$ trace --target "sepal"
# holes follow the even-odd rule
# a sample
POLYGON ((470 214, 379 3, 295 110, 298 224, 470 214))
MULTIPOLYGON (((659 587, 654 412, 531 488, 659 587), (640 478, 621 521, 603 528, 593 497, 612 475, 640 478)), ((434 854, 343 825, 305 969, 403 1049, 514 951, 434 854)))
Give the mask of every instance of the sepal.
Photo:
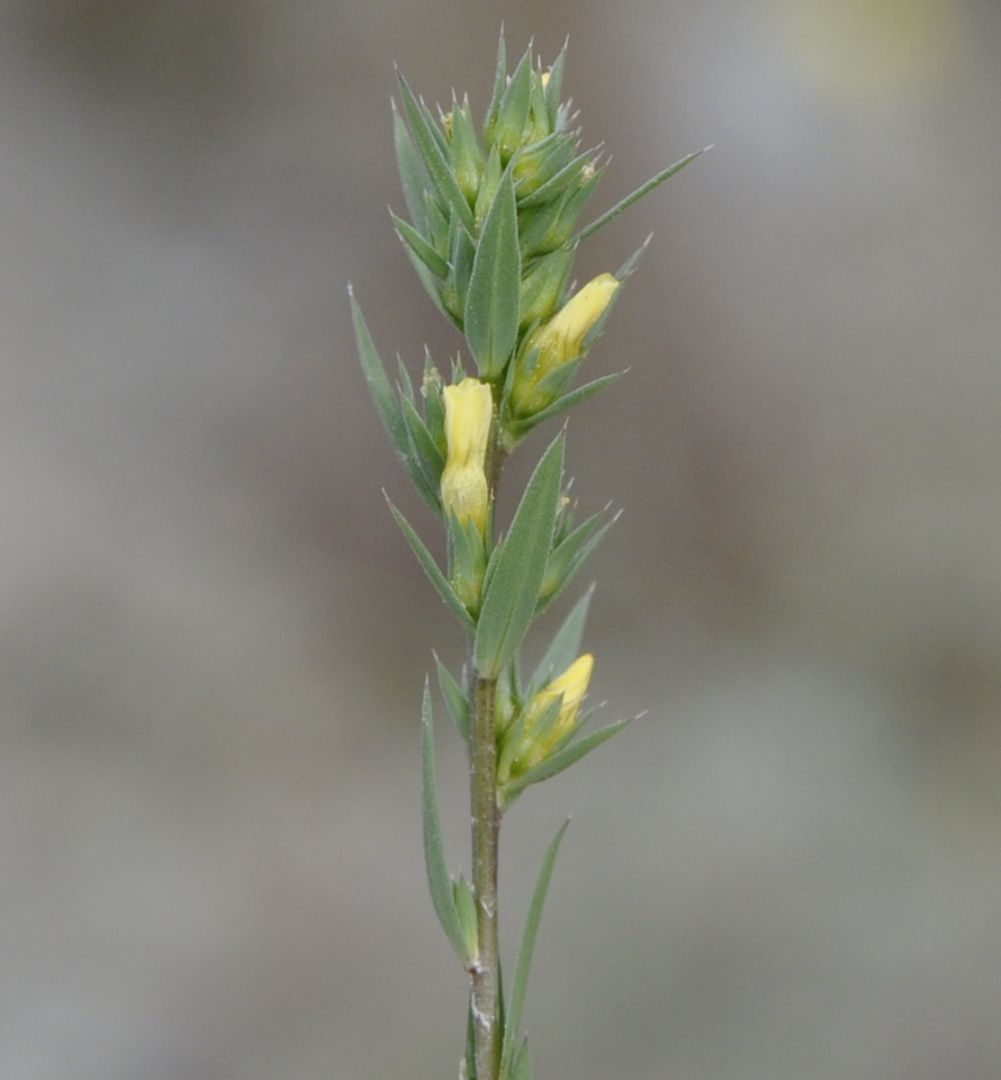
POLYGON ((483 582, 488 556, 485 540, 472 520, 462 523, 450 512, 446 517, 448 548, 449 580, 456 595, 475 620, 480 608, 483 582))

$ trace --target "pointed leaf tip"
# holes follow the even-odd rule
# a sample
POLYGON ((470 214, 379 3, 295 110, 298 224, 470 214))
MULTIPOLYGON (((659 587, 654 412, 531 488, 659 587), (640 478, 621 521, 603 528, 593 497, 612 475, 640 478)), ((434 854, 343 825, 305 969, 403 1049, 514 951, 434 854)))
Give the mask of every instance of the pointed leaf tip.
POLYGON ((509 1008, 505 1022, 502 1049, 501 1076, 510 1074, 517 1042, 536 938, 545 900, 559 848, 570 822, 569 816, 556 834, 546 851, 530 904, 517 956, 509 1008))

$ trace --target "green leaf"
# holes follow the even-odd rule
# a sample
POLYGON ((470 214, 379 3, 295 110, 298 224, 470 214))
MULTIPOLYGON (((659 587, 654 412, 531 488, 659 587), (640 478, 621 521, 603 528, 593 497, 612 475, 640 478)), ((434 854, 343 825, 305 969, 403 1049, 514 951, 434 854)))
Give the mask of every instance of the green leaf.
POLYGON ((527 1040, 524 1040, 521 1045, 511 1073, 511 1080, 532 1080, 533 1075, 530 1055, 527 1040))
POLYGON ((547 203, 560 195, 579 176, 581 171, 587 164, 597 162, 601 152, 601 145, 590 149, 580 154, 559 170, 542 185, 531 193, 519 198, 518 204, 519 210, 527 210, 547 203))
POLYGON ((440 689, 450 715, 460 735, 468 743, 469 739, 470 717, 470 707, 465 694, 459 684, 435 654, 435 659, 440 689))
POLYGON ((478 954, 478 920, 473 887, 461 876, 453 882, 453 897, 460 927, 463 937, 465 956, 471 964, 478 954))
POLYGON ((455 951, 465 965, 469 960, 444 853, 435 775, 432 709, 429 686, 425 680, 421 716, 422 808, 423 838, 426 869, 432 901, 440 922, 455 951))
POLYGON ((400 460, 410 476, 418 492, 433 512, 440 515, 441 509, 437 491, 428 486, 412 445, 400 402, 391 387, 382 362, 375 348, 360 308, 350 293, 352 313, 358 349, 364 374, 381 421, 400 460))
POLYGON ((532 71, 530 48, 523 55, 510 79, 501 102, 493 135, 493 141, 497 144, 504 160, 520 145, 528 117, 530 104, 532 71))
POLYGON ((444 204, 450 207, 468 227, 472 227, 472 213, 425 115, 402 73, 398 73, 402 107, 413 141, 427 171, 444 204))
POLYGON ((434 275, 443 280, 447 278, 449 271, 448 263, 435 250, 413 227, 391 211, 391 215, 397 234, 402 242, 434 275))
POLYGON ((469 284, 476 248, 473 240, 464 226, 453 218, 452 223, 452 233, 449 245, 450 253, 447 286, 454 298, 457 308, 462 314, 463 324, 465 319, 465 311, 469 284))
MULTIPOLYGON (((498 787, 503 790, 507 787, 516 756, 523 748, 522 744, 525 740, 525 728, 528 717, 527 709, 521 708, 514 721, 503 734, 503 743, 497 766, 498 787)), ((533 718, 533 727, 529 733, 530 741, 534 742, 543 737, 551 730, 559 715, 562 702, 562 695, 548 702, 541 715, 533 718)))
POLYGON ((585 625, 590 604, 595 588, 593 584, 571 610, 555 635, 549 647, 539 663, 532 677, 526 696, 530 696, 564 671, 579 655, 585 625))
POLYGON ((507 1020, 504 1031, 500 1073, 502 1077, 510 1076, 516 1042, 518 1038, 524 1002, 538 928, 546 895, 560 844, 569 824, 569 819, 560 829, 546 851, 536 886, 532 896, 517 956, 507 1020))
POLYGON ((492 380, 499 377, 516 344, 518 335, 521 269, 514 190, 509 169, 503 175, 485 221, 474 259, 466 299, 464 324, 466 337, 482 378, 492 380))
POLYGON ((397 354, 398 376, 399 374, 398 388, 401 398, 406 398, 413 405, 415 401, 413 385, 410 375, 399 354, 397 354))
POLYGON ((446 308, 441 293, 441 283, 428 269, 423 260, 418 257, 410 246, 405 243, 404 250, 424 288, 440 312, 461 332, 462 325, 452 312, 446 308))
POLYGON ((467 630, 473 631, 476 625, 466 609, 454 592, 451 586, 432 555, 403 515, 387 497, 387 501, 392 514, 425 572, 443 601, 453 612, 467 630))
POLYGON ((419 105, 428 130, 431 134, 446 162, 450 162, 451 152, 448 139, 440 123, 443 118, 439 105, 439 121, 437 123, 431 109, 420 99, 419 105))
POLYGON ((468 201, 475 196, 485 161, 473 123, 468 97, 465 97, 461 105, 453 101, 452 118, 452 158, 457 181, 468 201))
POLYGON ((608 531, 618 520, 621 515, 620 511, 595 532, 593 527, 600 515, 594 515, 583 523, 560 544, 552 554, 546 573, 537 611, 538 615, 557 598, 572 580, 587 559, 601 542, 608 531), (555 581, 549 582, 551 575, 555 575, 555 581))
POLYGON ((569 392, 530 417, 514 420, 508 426, 518 439, 540 423, 554 417, 593 396, 619 379, 626 372, 618 372, 599 377, 569 392))
POLYGON ((414 224, 420 231, 424 231, 427 223, 424 193, 431 185, 431 181, 417 152, 403 119, 397 109, 394 100, 393 106, 394 140, 398 169, 406 204, 414 224))
POLYGON ((484 121, 484 131, 489 142, 492 137, 492 129, 503 97, 507 79, 507 68, 506 45, 502 27, 499 37, 493 89, 492 96, 484 121))
POLYGON ((380 357, 375 347, 362 312, 354 297, 353 292, 349 286, 349 295, 357 347, 364 375, 380 419, 400 459, 406 464, 409 457, 409 445, 405 423, 402 417, 397 397, 393 390, 380 357))
POLYGON ((498 149, 494 146, 489 154, 475 203, 474 210, 475 227, 480 230, 489 210, 493 204, 502 174, 502 168, 498 149))
POLYGON ((564 437, 562 432, 550 445, 531 476, 485 587, 474 645, 475 669, 486 678, 496 678, 513 655, 532 621, 540 588, 547 564, 559 497, 564 455, 564 437))
POLYGON ((569 41, 569 36, 564 42, 560 52, 550 70, 550 77, 546 89, 546 97, 551 129, 556 129, 566 57, 569 41))
POLYGON ((411 399, 404 397, 401 403, 403 416, 410 436, 414 454, 420 466, 428 487, 435 493, 439 491, 441 475, 444 468, 444 460, 428 429, 411 399))
POLYGON ((582 169, 575 183, 570 184, 563 195, 544 205, 519 215, 519 222, 523 252, 527 254, 539 254, 565 246, 571 246, 571 237, 581 212, 604 175, 607 163, 586 172, 582 169))
POLYGON ((578 233, 572 242, 576 245, 582 242, 662 183, 676 174, 711 147, 706 147, 689 155, 658 173, 644 184, 578 233))
POLYGON ((631 723, 633 719, 627 719, 606 726, 584 736, 560 749, 538 765, 506 782, 502 792, 502 801, 506 803, 526 787, 550 778, 558 774, 597 748, 631 723))
POLYGON ((650 233, 639 247, 616 272, 615 276, 620 283, 625 282, 635 271, 642 256, 645 252, 653 237, 653 233, 650 233))
POLYGON ((434 364, 427 346, 425 346, 425 362, 422 377, 421 395, 424 399, 424 417, 426 426, 440 454, 444 458, 447 453, 447 444, 444 431, 444 422, 443 385, 441 376, 434 364))

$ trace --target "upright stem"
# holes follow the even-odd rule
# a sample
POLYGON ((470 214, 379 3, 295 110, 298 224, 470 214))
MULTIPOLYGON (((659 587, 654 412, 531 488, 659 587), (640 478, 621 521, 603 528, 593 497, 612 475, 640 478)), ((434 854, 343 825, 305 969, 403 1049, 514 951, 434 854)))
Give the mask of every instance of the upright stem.
POLYGON ((472 764, 471 769, 473 880, 477 901, 478 927, 478 961, 472 975, 472 1009, 474 1024, 476 1079, 481 1080, 498 1080, 501 1051, 501 999, 497 907, 498 885, 498 848, 500 817, 496 795, 496 749, 495 716, 496 679, 475 678, 472 764))
MULTIPOLYGON (((503 1009, 498 941, 498 873, 500 814, 497 797, 496 692, 498 680, 485 678, 472 670, 473 700, 471 771, 472 842, 473 880, 477 902, 478 926, 478 958, 472 973, 472 1009, 474 1025, 474 1056, 477 1080, 499 1080, 502 1040, 501 1019, 503 1009)), ((497 434, 496 418, 486 464, 491 504, 495 504, 498 484, 505 456, 497 434)))

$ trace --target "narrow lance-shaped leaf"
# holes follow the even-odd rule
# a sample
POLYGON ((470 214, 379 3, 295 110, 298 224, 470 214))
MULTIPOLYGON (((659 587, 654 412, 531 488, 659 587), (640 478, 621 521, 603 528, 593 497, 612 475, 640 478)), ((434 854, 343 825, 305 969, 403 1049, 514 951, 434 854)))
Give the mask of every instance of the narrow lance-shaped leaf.
POLYGON ((507 77, 506 43, 502 27, 499 37, 492 98, 488 107, 484 122, 484 128, 489 140, 492 133, 492 127, 495 121, 505 89, 507 77))
POLYGON ((527 210, 549 202, 560 194, 575 180, 579 178, 581 171, 588 163, 596 164, 602 147, 598 146, 583 152, 564 166, 542 185, 530 194, 519 199, 519 210, 527 210))
POLYGON ((546 89, 546 96, 551 128, 556 128, 567 51, 570 38, 566 38, 560 52, 550 70, 550 75, 546 89))
POLYGON ((556 565, 547 567, 547 580, 555 569, 556 577, 551 589, 544 588, 537 611, 538 615, 560 595, 573 579, 589 556, 594 552, 612 526, 620 519, 622 511, 618 511, 612 519, 582 540, 583 531, 590 522, 585 522, 566 539, 555 552, 553 561, 556 565))
POLYGON ((593 584, 573 607, 554 636, 550 645, 540 661, 533 675, 527 696, 540 689, 553 678, 565 670, 579 654, 589 607, 595 588, 593 584))
POLYGON ((662 183, 676 174, 711 147, 706 147, 688 155, 684 158, 663 170, 578 233, 571 243, 578 244, 593 234, 662 183))
POLYGON ((548 448, 531 476, 507 535, 496 557, 482 601, 474 647, 475 668, 483 677, 496 678, 513 655, 531 623, 549 554, 560 491, 564 451, 564 437, 562 432, 548 448))
POLYGON ((478 920, 473 886, 461 876, 453 882, 453 895, 459 924, 464 944, 464 957, 471 963, 478 954, 478 920))
POLYGON ((618 372, 599 377, 570 391, 530 417, 509 421, 506 426, 516 440, 522 437, 539 424, 556 416, 595 395, 619 379, 626 372, 618 372))
POLYGON ((393 516, 415 554, 422 567, 441 598, 459 619, 467 630, 472 631, 476 625, 466 609, 458 598, 436 561, 408 521, 387 497, 387 501, 393 516))
POLYGON ((533 1076, 531 1060, 527 1040, 523 1041, 514 1064, 511 1074, 511 1080, 532 1080, 533 1076))
POLYGON ((435 659, 440 689, 451 717, 462 738, 467 742, 469 741, 470 712, 469 704, 459 684, 435 654, 435 659))
POLYGON ((424 165, 444 204, 449 206, 467 226, 472 226, 472 212, 458 185, 446 159, 424 113, 402 73, 398 73, 402 108, 415 145, 424 165))
POLYGON ((462 324, 452 312, 446 307, 441 294, 441 283, 408 243, 404 243, 404 251, 428 295, 444 317, 461 332, 462 324))
POLYGON ((560 829, 546 851, 536 886, 532 896, 517 956, 507 1020, 504 1031, 500 1072, 502 1077, 510 1076, 514 1052, 519 1033, 521 1018, 537 933, 546 896, 560 844, 569 824, 569 819, 560 829))
POLYGON ((406 463, 409 451, 409 443, 405 424, 403 420, 397 398, 390 383, 381 359, 375 347, 365 319, 351 289, 349 288, 353 322, 358 351, 364 375, 380 419, 398 455, 406 463))
POLYGON ((417 256, 432 273, 442 280, 447 278, 449 271, 449 265, 424 238, 419 232, 401 218, 391 211, 391 215, 396 230, 401 242, 417 256))
POLYGON ((465 965, 469 960, 444 853, 438 804, 435 772, 432 711, 429 687, 426 680, 423 694, 421 718, 422 804, 424 852, 429 887, 434 907, 443 928, 458 955, 465 965))
POLYGON ((607 741, 631 723, 631 718, 613 723, 583 736, 560 749, 538 765, 522 774, 506 782, 501 794, 502 802, 507 804, 524 788, 557 775, 607 741))
POLYGON ((500 105, 493 137, 504 159, 514 151, 521 141, 528 117, 530 104, 532 72, 530 48, 523 55, 509 81, 500 105))
POLYGON ((444 460, 424 421, 418 412, 412 399, 404 397, 401 403, 403 417, 408 431, 414 455, 417 459, 429 487, 434 491, 438 491, 442 472, 444 468, 444 460))
POLYGON ((426 226, 425 192, 430 186, 430 179, 413 143, 404 121, 393 101, 394 143, 399 173, 405 201, 413 222, 419 231, 424 231, 426 226))
POLYGON ((398 389, 402 398, 406 398, 412 406, 415 402, 413 382, 407 368, 399 354, 397 354, 398 382, 398 389))
POLYGON ((516 344, 519 322, 521 264, 514 190, 509 169, 501 179, 483 227, 473 262, 466 299, 464 321, 466 337, 482 378, 493 381, 499 377, 516 344))
POLYGON ((364 374, 380 419, 401 462, 411 478, 418 492, 433 512, 440 514, 441 510, 437 491, 428 485, 414 450, 402 411, 403 407, 390 385, 385 369, 372 340, 360 308, 354 299, 350 292, 353 320, 359 354, 364 374))

